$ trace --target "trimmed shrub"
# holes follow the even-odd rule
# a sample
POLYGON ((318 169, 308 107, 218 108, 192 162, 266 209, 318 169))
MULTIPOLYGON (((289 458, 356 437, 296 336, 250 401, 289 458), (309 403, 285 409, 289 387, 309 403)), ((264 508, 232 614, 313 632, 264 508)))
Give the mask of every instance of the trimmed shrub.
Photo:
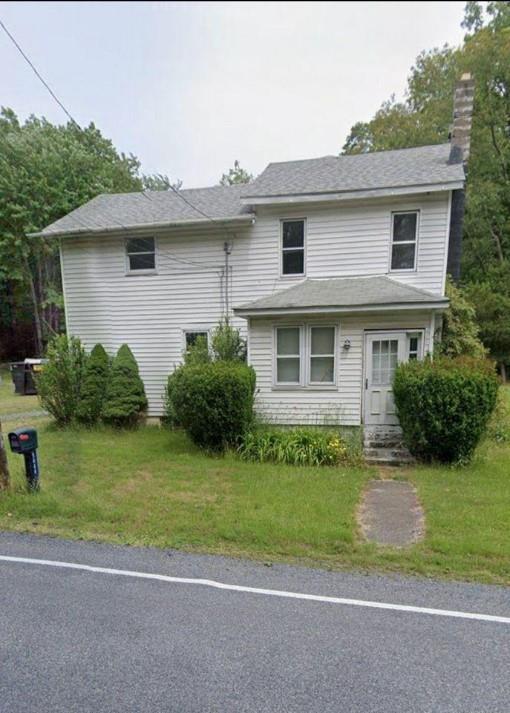
POLYGON ((299 466, 332 466, 349 461, 352 457, 347 442, 341 437, 337 431, 327 431, 315 428, 301 428, 286 429, 267 428, 250 431, 237 451, 243 460, 282 463, 299 466))
POLYGON ((182 426, 197 445, 213 450, 222 450, 228 447, 237 445, 252 423, 255 382, 254 370, 244 365, 224 362, 214 362, 200 365, 186 365, 177 369, 169 378, 167 394, 172 417, 182 426))
POLYGON ((48 411, 59 424, 68 424, 74 420, 79 403, 81 386, 84 369, 87 359, 86 352, 78 338, 65 335, 58 335, 49 343, 46 354, 48 361, 44 366, 37 378, 37 387, 39 399, 42 407, 48 411))
POLYGON ((108 379, 110 371, 110 360, 108 355, 101 344, 96 344, 92 350, 84 368, 82 382, 80 390, 80 398, 76 413, 77 419, 83 423, 92 424, 97 422, 101 418, 103 405, 108 384, 108 379))
POLYGON ((124 344, 119 349, 112 363, 111 372, 106 392, 105 401, 103 407, 103 421, 116 426, 134 426, 148 406, 143 383, 140 377, 136 360, 128 345, 124 344))
POLYGON ((469 460, 485 431, 496 404, 498 389, 498 382, 493 363, 488 361, 465 357, 453 359, 439 357, 421 362, 414 361, 399 365, 396 372, 393 387, 394 398, 406 445, 414 456, 425 461, 435 460, 446 463, 465 462, 469 460))

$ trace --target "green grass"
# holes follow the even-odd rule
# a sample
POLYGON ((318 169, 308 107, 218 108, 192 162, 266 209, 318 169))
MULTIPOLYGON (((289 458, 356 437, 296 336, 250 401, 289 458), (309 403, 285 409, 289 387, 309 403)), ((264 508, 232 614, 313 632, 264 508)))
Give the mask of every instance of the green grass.
POLYGON ((266 561, 282 560, 338 568, 371 569, 497 583, 510 583, 510 442, 487 442, 481 446, 473 463, 466 468, 422 467, 390 472, 391 477, 407 478, 416 484, 426 515, 426 540, 405 550, 379 549, 360 540, 355 520, 356 509, 366 482, 378 474, 371 468, 314 468, 242 462, 234 456, 209 457, 192 445, 184 434, 150 426, 129 433, 103 428, 88 430, 59 430, 47 419, 38 419, 42 488, 38 494, 26 493, 21 456, 9 455, 13 485, 11 492, 0 495, 0 529, 14 530, 138 545, 150 545, 257 558, 266 561))
POLYGON ((5 367, 0 367, 0 416, 28 412, 40 408, 37 396, 24 396, 14 393, 14 387, 9 369, 5 367))

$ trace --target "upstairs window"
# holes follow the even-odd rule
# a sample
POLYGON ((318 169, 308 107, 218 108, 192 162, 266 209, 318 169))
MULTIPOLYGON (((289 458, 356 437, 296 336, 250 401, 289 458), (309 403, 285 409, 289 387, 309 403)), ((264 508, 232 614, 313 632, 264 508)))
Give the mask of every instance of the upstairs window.
POLYGON ((155 243, 154 238, 131 238, 126 241, 126 249, 128 272, 155 271, 155 243))
POLYGON ((284 220, 281 222, 282 238, 282 248, 281 269, 282 275, 304 275, 305 271, 305 221, 302 219, 298 220, 284 220))
POLYGON ((418 214, 417 210, 412 212, 400 212, 392 214, 392 241, 391 264, 391 271, 397 271, 406 270, 410 271, 415 270, 416 266, 417 240, 418 214))

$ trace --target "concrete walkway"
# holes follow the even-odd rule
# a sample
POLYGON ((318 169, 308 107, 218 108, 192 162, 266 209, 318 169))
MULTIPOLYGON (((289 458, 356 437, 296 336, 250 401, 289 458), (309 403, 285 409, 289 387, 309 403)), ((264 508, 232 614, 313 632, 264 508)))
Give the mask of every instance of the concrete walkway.
POLYGON ((424 537, 424 514, 418 499, 416 491, 412 484, 404 481, 388 480, 375 480, 370 482, 364 494, 358 515, 360 527, 366 539, 380 545, 400 547, 413 544, 424 537))
POLYGON ((34 410, 18 413, 4 414, 0 414, 0 421, 4 422, 34 418, 42 417, 48 415, 48 413, 42 409, 36 409, 34 410))

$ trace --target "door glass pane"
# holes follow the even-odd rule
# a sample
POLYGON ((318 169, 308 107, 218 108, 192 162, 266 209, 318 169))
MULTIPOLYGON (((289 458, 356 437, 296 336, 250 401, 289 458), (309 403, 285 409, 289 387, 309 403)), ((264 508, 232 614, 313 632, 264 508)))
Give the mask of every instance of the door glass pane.
POLYGON ((300 367, 299 369, 300 362, 299 358, 283 358, 277 359, 277 383, 299 383, 300 379, 300 367))
POLYGON ((310 380, 314 383, 334 383, 334 357, 311 357, 311 369, 310 380))
POLYGON ((300 331, 299 326, 295 328, 279 328, 277 331, 277 355, 300 355, 300 331))
POLYGON ((311 351, 312 355, 332 355, 334 352, 334 327, 312 327, 311 332, 311 351))
POLYGON ((391 383, 398 363, 398 340, 377 340, 372 343, 372 383, 375 385, 385 385, 391 383))

